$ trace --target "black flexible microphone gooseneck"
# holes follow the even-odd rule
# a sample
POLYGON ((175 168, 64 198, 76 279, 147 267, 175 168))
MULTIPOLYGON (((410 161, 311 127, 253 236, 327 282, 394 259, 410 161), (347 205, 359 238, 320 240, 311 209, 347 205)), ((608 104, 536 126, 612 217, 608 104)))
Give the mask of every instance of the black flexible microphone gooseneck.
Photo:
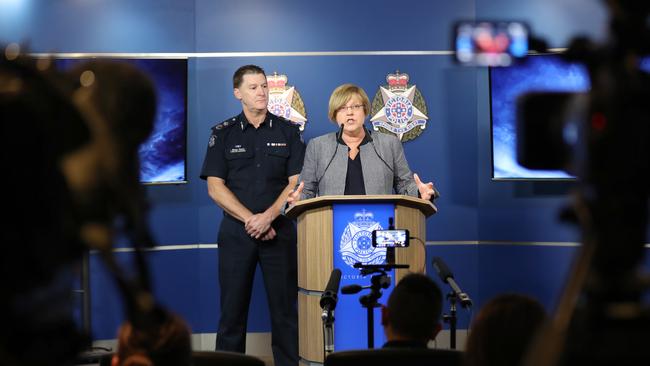
MULTIPOLYGON (((387 163, 379 153, 370 134, 369 135, 369 131, 364 124, 364 128, 366 132, 366 133, 369 137, 369 141, 371 144, 375 152, 378 157, 386 166, 391 172, 394 176, 395 173, 393 167, 387 163)), ((432 199, 436 199, 440 197, 440 194, 438 190, 437 190, 434 185, 433 190, 434 192, 432 196, 432 199)))
POLYGON ((460 302, 462 307, 466 308, 470 308, 472 305, 472 301, 468 295, 464 292, 463 292, 455 281, 452 272, 440 257, 434 257, 432 261, 433 266, 436 270, 441 280, 445 283, 450 285, 453 291, 456 295, 460 302))
POLYGON ((317 181, 317 191, 316 196, 319 196, 320 186, 320 182, 324 177, 329 167, 333 161, 335 157, 339 147, 339 144, 342 143, 342 135, 344 126, 343 122, 340 126, 338 131, 336 135, 336 145, 335 150, 330 159, 325 169, 322 174, 317 181))
POLYGON ((371 135, 369 130, 364 125, 363 127, 365 131, 367 136, 369 137, 369 141, 378 157, 387 167, 391 172, 394 176, 394 170, 383 158, 379 153, 374 143, 374 141, 371 135))

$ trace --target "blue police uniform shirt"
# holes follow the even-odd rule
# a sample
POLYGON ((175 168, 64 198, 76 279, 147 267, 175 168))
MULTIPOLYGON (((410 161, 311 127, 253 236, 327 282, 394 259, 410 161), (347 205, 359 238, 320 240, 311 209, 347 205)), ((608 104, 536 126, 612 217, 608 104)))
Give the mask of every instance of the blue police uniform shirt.
POLYGON ((288 177, 301 173, 305 149, 298 127, 287 120, 267 112, 265 119, 257 129, 249 123, 243 113, 231 118, 213 127, 206 153, 200 177, 205 180, 209 176, 223 178, 227 186, 242 204, 254 213, 262 212, 272 205, 288 184, 288 177))

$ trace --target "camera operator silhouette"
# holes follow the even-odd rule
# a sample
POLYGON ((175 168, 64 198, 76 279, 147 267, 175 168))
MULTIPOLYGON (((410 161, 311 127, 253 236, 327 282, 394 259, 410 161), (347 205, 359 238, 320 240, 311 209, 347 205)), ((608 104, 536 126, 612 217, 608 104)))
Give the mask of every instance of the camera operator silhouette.
POLYGON ((149 323, 155 303, 150 293, 146 265, 139 246, 153 246, 145 218, 146 204, 139 181, 137 148, 151 132, 157 99, 152 84, 142 72, 127 64, 98 60, 78 65, 66 75, 54 70, 51 60, 30 58, 21 54, 16 44, 5 47, 0 59, 0 118, 3 122, 3 153, 7 176, 4 207, 8 217, 1 238, 7 250, 0 260, 0 291, 4 297, 0 305, 0 315, 3 326, 0 332, 0 364, 68 364, 87 343, 87 335, 81 334, 72 318, 70 296, 75 267, 87 249, 96 249, 122 291, 129 316, 139 324, 149 323), (135 245, 136 267, 134 278, 128 278, 113 258, 112 246, 115 235, 125 235, 135 245))

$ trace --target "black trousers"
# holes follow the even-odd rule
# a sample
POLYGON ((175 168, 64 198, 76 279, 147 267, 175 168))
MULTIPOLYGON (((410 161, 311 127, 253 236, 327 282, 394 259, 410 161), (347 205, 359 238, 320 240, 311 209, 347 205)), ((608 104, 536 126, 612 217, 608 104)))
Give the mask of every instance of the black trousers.
POLYGON ((219 246, 219 276, 221 313, 215 349, 244 353, 245 349, 248 314, 254 276, 258 262, 262 271, 270 310, 272 329, 272 349, 275 366, 296 366, 298 362, 297 297, 297 275, 296 232, 294 222, 281 215, 272 224, 278 236, 271 241, 260 241, 249 237, 244 228, 245 224, 225 214, 219 232, 218 242, 219 246))

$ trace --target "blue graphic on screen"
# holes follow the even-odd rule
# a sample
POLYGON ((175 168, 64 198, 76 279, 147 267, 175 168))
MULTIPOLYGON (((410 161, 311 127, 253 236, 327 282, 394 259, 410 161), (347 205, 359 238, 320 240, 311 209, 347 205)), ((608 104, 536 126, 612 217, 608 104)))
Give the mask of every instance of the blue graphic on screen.
POLYGON ((505 68, 494 68, 490 69, 492 128, 493 177, 497 179, 552 179, 573 178, 564 171, 549 171, 529 170, 518 164, 516 154, 516 103, 517 97, 527 92, 543 91, 583 92, 589 90, 590 84, 586 69, 582 65, 575 63, 568 63, 562 60, 556 55, 540 55, 529 57, 524 61, 514 66, 505 68))
POLYGON ((647 73, 650 73, 650 57, 645 57, 640 60, 639 67, 641 70, 647 73))
MULTIPOLYGON (((186 183, 186 142, 187 116, 186 109, 187 59, 121 59, 116 61, 131 63, 147 74, 155 85, 158 100, 156 117, 153 130, 149 138, 139 148, 140 163, 140 181, 144 183, 186 183)), ((89 59, 56 59, 57 65, 63 69, 68 69, 77 64, 89 59)))
MULTIPOLYGON (((333 248, 334 268, 340 269, 342 273, 340 287, 355 284, 366 286, 370 285, 371 276, 361 276, 359 269, 353 268, 354 263, 359 262, 366 264, 380 264, 385 262, 386 256, 386 248, 376 248, 372 246, 372 230, 384 229, 388 227, 388 217, 394 217, 395 208, 394 204, 333 204, 333 233, 334 243, 333 248)), ((364 290, 357 294, 339 296, 335 314, 335 333, 334 342, 335 350, 363 349, 367 348, 367 310, 361 306, 359 300, 360 296, 366 295, 370 290, 364 290)), ((374 312, 374 345, 379 348, 386 341, 380 321, 381 315, 378 307, 374 312)), ((395 283, 391 283, 390 287, 382 291, 382 296, 377 302, 385 304, 395 283)), ((387 275, 394 277, 394 272, 390 271, 387 275)))

